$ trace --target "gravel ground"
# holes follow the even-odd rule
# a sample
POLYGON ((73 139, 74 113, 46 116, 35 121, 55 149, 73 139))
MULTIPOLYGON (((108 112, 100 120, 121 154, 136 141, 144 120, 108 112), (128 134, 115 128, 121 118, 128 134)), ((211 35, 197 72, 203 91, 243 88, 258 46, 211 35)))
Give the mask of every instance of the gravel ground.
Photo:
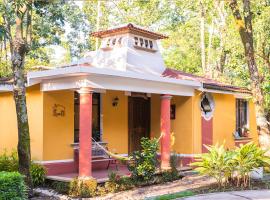
MULTIPOLYGON (((112 193, 102 197, 89 198, 91 199, 102 200, 139 200, 144 199, 150 197, 157 196, 165 194, 174 193, 187 190, 189 189, 193 189, 208 185, 214 182, 214 180, 207 177, 203 177, 198 175, 191 175, 193 176, 189 176, 185 177, 181 180, 174 181, 169 183, 156 185, 133 189, 133 190, 124 191, 117 193, 112 193)), ((34 200, 66 200, 71 199, 66 196, 62 195, 58 195, 52 192, 47 191, 47 194, 39 197, 35 197, 31 199, 34 200)), ((46 191, 44 192, 42 193, 46 193, 46 191)))

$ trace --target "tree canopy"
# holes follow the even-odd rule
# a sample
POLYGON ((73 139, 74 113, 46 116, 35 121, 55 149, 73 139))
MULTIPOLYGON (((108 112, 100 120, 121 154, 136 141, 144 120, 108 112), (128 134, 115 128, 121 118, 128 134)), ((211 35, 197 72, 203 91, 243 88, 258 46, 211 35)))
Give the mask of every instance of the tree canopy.
MULTIPOLYGON (((85 52, 95 49, 95 39, 89 37, 89 33, 97 30, 104 29, 114 26, 131 22, 155 31, 163 33, 169 36, 169 39, 160 42, 161 49, 166 65, 169 67, 204 76, 205 72, 202 66, 202 55, 205 55, 205 65, 209 70, 212 78, 236 85, 250 87, 250 78, 243 48, 236 24, 229 5, 229 1, 217 0, 205 1, 207 0, 185 0, 181 1, 177 0, 124 0, 102 1, 94 0, 92 1, 54 1, 50 3, 46 3, 41 1, 36 1, 33 8, 32 31, 32 45, 31 50, 26 57, 26 70, 33 69, 33 66, 40 65, 54 66, 62 63, 66 63, 82 56, 85 52), (55 52, 51 45, 57 45, 66 50, 64 56, 52 59, 55 52), (203 41, 202 40, 202 28, 204 28, 203 41), (203 42, 204 49, 200 48, 203 42)), ((270 20, 269 16, 270 10, 270 2, 263 0, 250 0, 251 6, 255 55, 265 96, 265 108, 269 110, 270 100, 270 20)), ((10 63, 8 59, 9 56, 6 50, 9 46, 5 37, 5 33, 1 31, 1 24, 10 13, 5 13, 5 17, 0 18, 0 75, 3 76, 10 74, 10 63)), ((243 1, 238 0, 240 12, 244 12, 242 7, 243 1)), ((0 4, 0 12, 4 12, 7 8, 0 4)))

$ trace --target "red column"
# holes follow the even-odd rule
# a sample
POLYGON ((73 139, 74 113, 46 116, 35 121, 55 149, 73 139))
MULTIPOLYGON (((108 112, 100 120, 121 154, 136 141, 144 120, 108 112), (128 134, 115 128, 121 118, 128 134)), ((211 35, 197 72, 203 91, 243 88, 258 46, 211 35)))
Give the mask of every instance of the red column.
POLYGON ((80 95, 80 115, 79 120, 80 118, 80 122, 79 128, 80 126, 79 139, 79 177, 88 177, 92 175, 92 162, 91 164, 92 156, 92 149, 91 151, 92 143, 92 90, 89 88, 82 88, 78 91, 80 95))
POLYGON ((161 98, 161 115, 160 124, 162 136, 161 141, 161 169, 164 170, 170 169, 170 101, 172 97, 171 95, 162 95, 161 98))

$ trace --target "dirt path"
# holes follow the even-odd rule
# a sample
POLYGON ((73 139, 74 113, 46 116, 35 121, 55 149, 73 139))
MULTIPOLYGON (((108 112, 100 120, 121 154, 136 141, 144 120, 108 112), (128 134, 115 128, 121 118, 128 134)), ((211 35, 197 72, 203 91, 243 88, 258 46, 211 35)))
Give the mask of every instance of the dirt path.
MULTIPOLYGON (((198 188, 204 186, 208 185, 214 182, 214 180, 207 177, 203 177, 198 175, 191 175, 193 176, 188 176, 180 180, 164 184, 157 185, 138 188, 132 190, 124 191, 117 193, 112 193, 102 197, 99 197, 91 198, 91 200, 97 199, 95 200, 139 200, 155 196, 183 191, 190 189, 198 188)), ((52 193, 51 196, 49 190, 47 196, 42 196, 33 198, 32 200, 63 200, 72 199, 68 197, 63 195, 56 195, 52 193)))
POLYGON ((208 185, 214 182, 214 180, 207 177, 197 176, 199 175, 192 175, 194 176, 189 176, 184 178, 181 180, 176 181, 164 184, 157 185, 138 188, 131 190, 108 195, 103 197, 99 197, 93 198, 91 199, 104 200, 137 200, 144 199, 150 197, 161 195, 165 194, 174 193, 191 189, 197 188, 208 185))

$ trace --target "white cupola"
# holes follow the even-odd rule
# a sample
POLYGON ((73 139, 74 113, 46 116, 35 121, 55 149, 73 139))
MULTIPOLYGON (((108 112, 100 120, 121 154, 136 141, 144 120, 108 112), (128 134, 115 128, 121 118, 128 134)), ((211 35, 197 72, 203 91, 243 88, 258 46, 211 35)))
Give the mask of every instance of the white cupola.
POLYGON ((164 62, 158 47, 157 40, 167 38, 167 36, 150 31, 134 25, 132 23, 127 25, 103 31, 96 32, 91 34, 92 36, 97 37, 101 39, 101 43, 100 47, 97 51, 89 53, 86 57, 81 60, 85 61, 88 60, 92 67, 103 68, 107 68, 124 71, 130 71, 140 73, 146 73, 151 74, 160 75, 164 72, 165 68, 164 62))

